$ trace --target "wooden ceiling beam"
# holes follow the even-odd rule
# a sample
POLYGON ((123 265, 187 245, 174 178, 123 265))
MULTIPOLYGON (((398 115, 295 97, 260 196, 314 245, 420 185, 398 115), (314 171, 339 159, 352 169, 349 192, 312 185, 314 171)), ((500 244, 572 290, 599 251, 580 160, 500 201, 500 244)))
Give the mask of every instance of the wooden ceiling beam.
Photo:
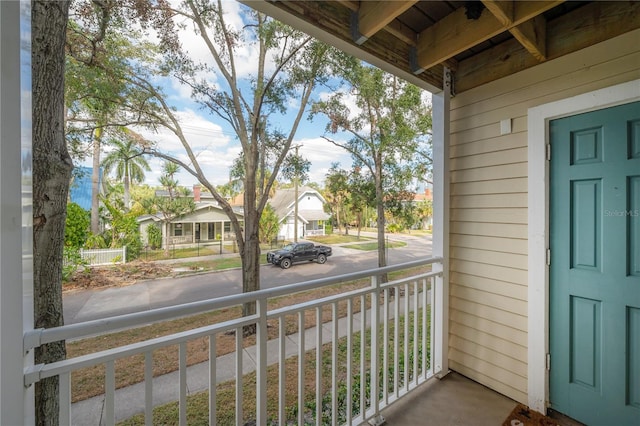
POLYGON ((358 36, 356 42, 360 44, 367 40, 390 23, 397 17, 403 13, 417 2, 417 0, 403 0, 401 1, 369 1, 360 3, 360 7, 357 12, 357 30, 358 36))
MULTIPOLYGON (((530 20, 561 3, 564 0, 556 0, 552 1, 513 2, 513 18, 509 22, 509 2, 492 2, 490 13, 484 13, 476 20, 467 18, 465 8, 461 7, 419 34, 417 47, 416 62, 418 69, 413 71, 417 73, 430 68, 466 50, 503 32, 520 25, 530 20), (497 10, 500 17, 496 19, 491 10, 497 10)), ((519 31, 528 34, 525 30, 519 31)))
POLYGON ((499 21, 504 27, 508 27, 513 22, 514 14, 514 1, 482 0, 482 2, 485 6, 499 21))
POLYGON ((521 45, 539 61, 543 61, 546 60, 546 19, 541 15, 540 15, 516 27, 510 29, 510 31, 515 38, 519 41, 521 45))
MULTIPOLYGON (((634 30, 640 29, 640 2, 594 2, 546 23, 547 59, 552 60, 634 30)), ((523 48, 518 41, 513 39, 459 62, 458 70, 455 75, 457 92, 461 93, 465 91, 516 73, 535 66, 539 63, 523 48)))
MULTIPOLYGON (((546 58, 546 44, 545 35, 546 21, 542 15, 536 15, 533 19, 526 21, 518 26, 509 29, 512 35, 539 61, 544 61, 546 58)), ((515 2, 509 1, 483 0, 483 3, 486 7, 505 27, 509 27, 512 23, 516 14, 523 15, 528 11, 523 11, 519 5, 517 13, 515 2)))

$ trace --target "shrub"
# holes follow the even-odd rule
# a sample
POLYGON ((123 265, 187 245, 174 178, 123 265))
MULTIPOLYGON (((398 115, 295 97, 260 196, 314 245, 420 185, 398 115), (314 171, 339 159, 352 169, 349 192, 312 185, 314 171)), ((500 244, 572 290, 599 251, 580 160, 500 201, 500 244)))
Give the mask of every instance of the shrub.
POLYGON ((85 210, 76 203, 67 203, 67 212, 65 224, 65 246, 72 247, 78 249, 84 245, 89 235, 90 216, 88 211, 85 210))
POLYGON ((72 276, 76 271, 82 267, 86 269, 88 266, 88 262, 83 259, 80 253, 80 249, 76 247, 65 246, 63 252, 63 259, 62 278, 63 282, 68 282, 72 276))
POLYGON ((147 243, 152 250, 159 249, 162 245, 162 231, 158 226, 154 224, 150 224, 147 228, 147 243))

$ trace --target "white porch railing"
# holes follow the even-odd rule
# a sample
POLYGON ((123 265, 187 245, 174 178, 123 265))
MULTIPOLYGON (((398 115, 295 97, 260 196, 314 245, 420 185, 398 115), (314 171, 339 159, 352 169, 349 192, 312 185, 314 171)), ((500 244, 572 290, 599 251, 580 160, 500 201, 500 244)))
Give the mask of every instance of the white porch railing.
POLYGON ((308 236, 321 236, 325 235, 324 233, 324 229, 317 229, 313 230, 305 230, 305 235, 308 236))
POLYGON ((80 255, 84 261, 86 261, 90 266, 109 265, 116 263, 126 263, 126 245, 121 248, 111 249, 80 249, 80 255))
POLYGON ((193 243, 193 236, 191 235, 187 235, 185 236, 171 236, 169 239, 169 245, 193 243))
POLYGON ((35 330, 24 335, 25 352, 49 342, 81 338, 98 334, 256 302, 256 314, 53 363, 26 368, 24 372, 25 385, 29 386, 43 378, 60 376, 60 424, 72 424, 71 373, 95 365, 105 365, 105 396, 103 420, 110 426, 123 419, 115 403, 115 361, 137 354, 144 354, 145 374, 143 395, 140 395, 139 412, 144 413, 146 424, 152 424, 154 385, 152 370, 154 350, 178 344, 179 425, 187 425, 187 373, 186 358, 187 342, 208 336, 209 345, 208 404, 210 424, 216 425, 218 373, 215 338, 222 333, 235 332, 235 425, 242 425, 254 419, 257 425, 290 424, 307 425, 381 423, 380 411, 438 373, 433 366, 442 353, 434 338, 436 323, 436 293, 441 291, 440 272, 430 272, 383 283, 378 279, 381 274, 442 262, 438 257, 403 264, 236 295, 49 329, 35 330), (361 289, 276 309, 268 309, 269 300, 362 278, 370 278, 370 285, 361 289), (243 361, 244 344, 243 327, 256 325, 256 342, 255 411, 247 409, 243 401, 243 361), (269 387, 278 386, 277 403, 267 403, 267 373, 269 364, 277 364, 277 383, 270 382, 269 387), (292 375, 297 377, 297 402, 291 406, 285 406, 285 382, 292 375), (279 334, 275 340, 267 342, 267 323, 276 320, 279 334), (298 332, 293 336, 285 336, 285 320, 295 318, 298 332), (297 364, 296 371, 285 371, 285 360, 291 357, 308 360, 297 364), (315 396, 305 394, 312 376, 315 396), (305 321, 315 317, 317 327, 305 328, 305 321), (295 350, 286 349, 294 341, 295 350), (267 350, 277 344, 277 352, 267 350))

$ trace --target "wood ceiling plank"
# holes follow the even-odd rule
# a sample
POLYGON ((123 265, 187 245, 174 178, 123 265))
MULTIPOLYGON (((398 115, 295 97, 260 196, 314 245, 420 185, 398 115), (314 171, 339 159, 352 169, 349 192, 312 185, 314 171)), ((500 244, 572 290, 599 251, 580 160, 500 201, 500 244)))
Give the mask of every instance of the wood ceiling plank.
MULTIPOLYGON (((503 32, 521 24, 529 20, 562 2, 562 0, 549 1, 521 2, 514 2, 513 21, 504 26, 492 13, 482 13, 477 20, 467 19, 464 7, 461 7, 432 26, 421 32, 418 38, 417 53, 417 64, 422 69, 427 69, 503 32)), ((498 2, 491 7, 498 8, 498 2)))
POLYGON ((410 46, 417 46, 417 34, 413 30, 402 23, 396 20, 394 20, 387 25, 384 30, 406 43, 410 46))
POLYGON ((398 16, 415 4, 418 0, 404 0, 402 1, 373 1, 361 2, 358 12, 358 30, 363 36, 369 38, 386 26, 398 16))
POLYGON ((357 11, 359 8, 359 1, 353 0, 335 0, 339 3, 340 3, 352 11, 357 11))
POLYGON ((566 0, 555 0, 551 1, 514 1, 514 19, 513 21, 514 25, 519 25, 557 6, 566 0))

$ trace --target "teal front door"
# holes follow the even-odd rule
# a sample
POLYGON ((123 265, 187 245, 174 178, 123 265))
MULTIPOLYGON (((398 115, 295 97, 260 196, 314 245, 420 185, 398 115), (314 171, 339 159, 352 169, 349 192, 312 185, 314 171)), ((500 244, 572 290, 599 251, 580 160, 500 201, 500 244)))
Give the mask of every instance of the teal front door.
POLYGON ((552 121, 549 126, 551 147, 550 180, 550 407, 589 425, 640 425, 640 103, 637 102, 552 121))

